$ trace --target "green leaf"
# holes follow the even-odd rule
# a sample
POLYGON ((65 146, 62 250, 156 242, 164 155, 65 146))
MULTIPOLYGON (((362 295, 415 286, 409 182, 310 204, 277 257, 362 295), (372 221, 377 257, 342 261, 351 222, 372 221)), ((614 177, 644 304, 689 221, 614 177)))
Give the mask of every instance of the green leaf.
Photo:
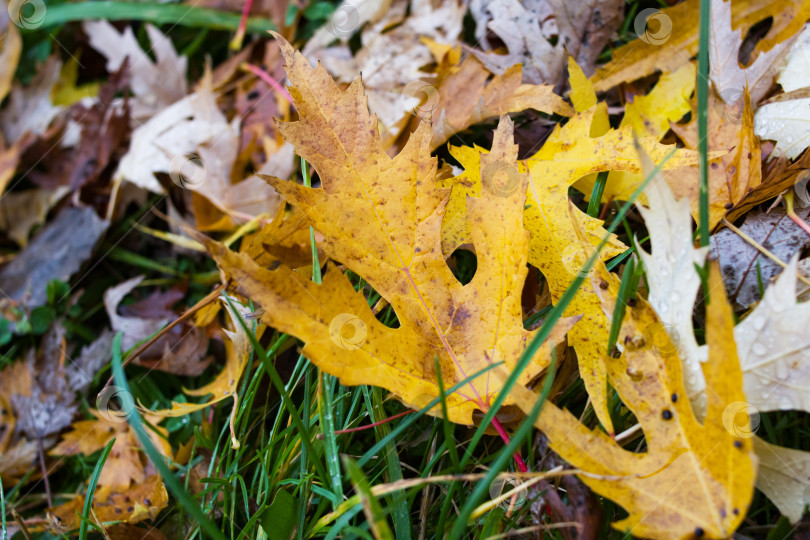
POLYGON ((296 532, 298 521, 297 511, 299 503, 298 499, 283 489, 279 489, 276 493, 271 504, 263 511, 260 520, 260 524, 269 540, 288 540, 292 538, 296 532))

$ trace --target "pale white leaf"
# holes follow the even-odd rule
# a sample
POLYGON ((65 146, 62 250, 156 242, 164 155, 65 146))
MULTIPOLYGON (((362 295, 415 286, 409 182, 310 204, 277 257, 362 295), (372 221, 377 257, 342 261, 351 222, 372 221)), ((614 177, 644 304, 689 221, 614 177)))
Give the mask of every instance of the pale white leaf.
POLYGON ((755 134, 761 138, 776 141, 774 152, 777 155, 783 155, 789 159, 796 159, 810 144, 810 98, 801 98, 791 100, 769 103, 762 106, 755 112, 755 134))
POLYGON ((785 410, 792 409, 810 412, 810 311, 810 303, 798 303, 796 297, 797 266, 798 256, 794 256, 780 277, 766 289, 764 298, 746 318, 735 327, 735 338, 744 375, 744 388, 749 403, 761 411, 785 410))
POLYGON ((796 39, 791 48, 787 56, 786 63, 778 79, 778 82, 786 93, 810 86, 810 25, 805 25, 803 30, 796 39))
POLYGON ((804 509, 810 502, 810 452, 791 449, 770 444, 757 437, 754 440, 754 448, 759 460, 756 487, 765 494, 792 523, 798 522, 804 514, 804 509))

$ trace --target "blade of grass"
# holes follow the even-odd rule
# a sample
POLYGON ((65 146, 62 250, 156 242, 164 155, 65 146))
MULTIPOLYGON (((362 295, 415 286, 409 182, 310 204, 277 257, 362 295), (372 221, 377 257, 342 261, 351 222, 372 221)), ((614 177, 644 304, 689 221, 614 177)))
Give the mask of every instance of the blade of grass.
MULTIPOLYGON (((325 440, 326 460, 332 491, 335 496, 334 500, 339 502, 342 498, 343 492, 338 451, 332 412, 333 408, 332 394, 329 383, 329 376, 324 372, 319 370, 318 410, 322 434, 325 440)), ((333 509, 338 505, 333 504, 333 509)))
POLYGON ((610 328, 606 354, 611 357, 621 326, 629 297, 634 290, 635 260, 631 257, 625 266, 613 312, 613 315, 610 328))
MULTIPOLYGON (((398 492, 388 497, 393 519, 394 529, 397 540, 408 540, 412 538, 411 523, 408 506, 408 502, 404 493, 398 492)), ((362 393, 366 404, 369 417, 373 422, 377 422, 378 417, 386 415, 383 405, 383 391, 378 387, 367 387, 362 387, 362 393)), ((384 448, 384 457, 386 464, 385 472, 389 483, 403 480, 402 464, 395 444, 392 442, 384 448)), ((391 428, 388 422, 379 423, 373 429, 377 440, 390 434, 391 428)))
POLYGON ((708 140, 707 136, 708 124, 708 88, 710 24, 710 0, 700 0, 699 39, 697 83, 697 112, 699 164, 700 175, 699 196, 699 206, 700 236, 701 246, 709 246, 709 210, 708 177, 708 140))
MULTIPOLYGON (((326 461, 329 472, 332 490, 335 496, 333 504, 333 510, 341 499, 343 491, 341 477, 333 415, 333 405, 331 389, 333 378, 319 369, 318 390, 318 410, 322 434, 325 440, 326 456, 326 461)), ((314 227, 309 227, 313 263, 312 272, 312 279, 314 283, 322 284, 322 277, 314 232, 314 227)), ((307 162, 301 156, 301 166, 303 179, 305 187, 312 187, 307 162)))
POLYGON ((438 356, 434 356, 434 366, 440 393, 442 409, 442 418, 444 435, 453 468, 453 473, 460 473, 458 452, 456 446, 454 434, 454 425, 448 419, 448 413, 445 390, 438 359, 438 356))
POLYGON ((188 494, 166 464, 164 458, 154 446, 147 432, 135 407, 134 402, 122 365, 122 358, 121 347, 122 333, 118 332, 114 339, 112 355, 112 368, 116 385, 122 389, 120 395, 122 410, 145 452, 162 477, 166 485, 179 502, 197 521, 200 526, 209 536, 218 540, 225 540, 224 535, 220 532, 215 523, 208 518, 188 494))
POLYGON ((90 513, 96 487, 103 467, 111 451, 116 439, 112 438, 102 451, 90 479, 84 502, 79 533, 79 540, 86 540, 88 532, 88 526, 90 522, 90 513))
MULTIPOLYGON (((59 26, 69 22, 97 19, 114 21, 125 20, 135 20, 146 21, 156 24, 167 24, 221 30, 237 30, 240 23, 240 15, 210 8, 195 7, 183 4, 141 2, 99 1, 61 3, 47 8, 40 27, 59 26)), ((275 25, 270 19, 261 17, 249 17, 245 28, 250 32, 259 33, 277 29, 275 25)))
POLYGON ((347 470, 352 483, 358 495, 363 506, 363 510, 376 540, 395 540, 386 518, 385 513, 376 497, 371 491, 369 482, 359 466, 352 460, 348 456, 344 456, 344 465, 347 470))
POLYGON ((587 214, 591 217, 597 217, 599 213, 599 208, 608 176, 607 170, 602 172, 598 173, 592 192, 587 209, 587 214))

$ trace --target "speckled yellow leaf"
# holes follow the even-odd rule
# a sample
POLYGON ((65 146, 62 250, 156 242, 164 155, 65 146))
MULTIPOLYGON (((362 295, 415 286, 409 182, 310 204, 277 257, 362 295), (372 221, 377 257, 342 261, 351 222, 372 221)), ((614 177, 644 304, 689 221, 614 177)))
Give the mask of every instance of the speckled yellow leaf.
MULTIPOLYGON (((209 240, 207 246, 223 270, 234 278, 244 292, 264 308, 263 321, 306 342, 303 353, 322 369, 337 376, 347 385, 368 384, 385 387, 410 406, 420 407, 439 394, 433 358, 437 359, 446 389, 496 361, 513 367, 533 333, 524 330, 520 298, 526 272, 528 234, 521 225, 527 178, 516 170, 517 146, 513 143, 512 122, 504 116, 494 137, 493 150, 481 163, 493 173, 493 183, 469 204, 470 234, 478 255, 478 268, 471 282, 463 287, 452 274, 441 251, 441 224, 449 192, 437 185, 436 159, 430 156, 431 128, 422 123, 396 157, 390 158, 382 148, 375 118, 368 111, 361 81, 342 92, 322 67, 312 68, 304 57, 280 40, 299 121, 279 125, 283 135, 318 172, 321 188, 307 188, 293 182, 269 179, 289 203, 304 210, 310 224, 324 237, 321 245, 326 255, 365 279, 394 308, 400 327, 388 328, 376 319, 362 294, 356 292, 348 278, 336 267, 329 264, 320 285, 282 265, 269 272, 244 254, 236 254, 209 240)), ((490 371, 447 398, 449 420, 472 425, 474 410, 486 410, 499 387, 491 383, 490 371)), ((538 376, 549 363, 549 344, 532 359, 520 382, 525 384, 538 376)), ((572 321, 562 321, 549 343, 559 343, 572 321)))
MULTIPOLYGON (((625 105, 625 113, 619 127, 632 126, 637 137, 652 137, 660 141, 670 128, 670 123, 680 120, 690 109, 690 98, 695 86, 695 63, 686 63, 671 73, 664 73, 648 95, 638 95, 625 105)), ((602 200, 616 199, 624 201, 629 199, 632 194, 643 182, 645 176, 621 171, 613 171, 609 173, 602 200)), ((588 201, 593 188, 594 177, 586 177, 576 182, 575 187, 583 193, 588 201)), ((640 202, 644 202, 643 197, 640 202)))
MULTIPOLYGON (((546 276, 554 303, 562 296, 589 255, 589 251, 606 233, 599 220, 589 217, 577 209, 572 210, 576 216, 573 220, 568 217, 568 188, 578 179, 587 174, 612 170, 641 173, 641 166, 633 141, 632 128, 627 126, 619 130, 612 130, 597 139, 588 136, 594 109, 573 118, 562 128, 557 128, 540 151, 526 161, 531 179, 524 219, 525 226, 531 233, 529 261, 546 276), (591 245, 583 245, 575 224, 582 228, 591 245)), ((613 431, 606 406, 607 384, 602 356, 607 352, 608 327, 598 299, 587 282, 564 312, 568 316, 581 315, 582 319, 569 334, 569 342, 577 351, 580 371, 599 419, 608 430, 613 431)), ((648 137, 638 143, 657 164, 674 149, 648 137)), ((665 170, 698 162, 697 153, 679 149, 664 165, 665 170)), ((614 237, 602 253, 603 260, 614 256, 624 248, 614 237)))
MULTIPOLYGON (((750 430, 740 436, 734 432, 741 419, 733 416, 745 402, 740 369, 733 337, 734 321, 717 264, 710 269, 711 300, 707 307, 707 339, 710 355, 703 368, 710 390, 706 418, 702 425, 695 417, 683 387, 680 362, 673 346, 651 346, 649 329, 661 326, 654 311, 645 300, 637 297, 635 306, 629 306, 621 327, 618 342, 622 355, 608 363, 608 372, 613 386, 642 426, 646 447, 637 452, 623 448, 603 432, 589 429, 569 413, 547 402, 535 423, 549 438, 551 447, 572 465, 585 471, 580 477, 591 489, 621 505, 630 515, 613 526, 634 536, 650 538, 729 538, 744 518, 753 494, 756 466, 750 430)), ((601 292, 605 314, 613 314, 619 282, 602 267, 595 272, 595 288, 601 292)), ((528 411, 536 398, 535 393, 516 387, 512 393, 523 410, 528 411)))

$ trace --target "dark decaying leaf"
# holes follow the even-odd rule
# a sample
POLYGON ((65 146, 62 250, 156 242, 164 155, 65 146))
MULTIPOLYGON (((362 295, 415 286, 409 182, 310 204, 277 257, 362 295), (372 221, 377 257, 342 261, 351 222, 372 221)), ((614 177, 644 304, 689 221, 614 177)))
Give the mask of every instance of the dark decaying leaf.
POLYGON ((0 286, 7 298, 21 304, 26 308, 34 308, 45 304, 47 300, 47 284, 54 279, 67 282, 91 256, 97 243, 109 226, 109 222, 100 218, 92 208, 87 207, 79 208, 70 207, 62 210, 50 224, 46 225, 31 243, 17 255, 15 259, 0 272, 0 286))
MULTIPOLYGON (((729 296, 742 306, 748 306, 761 298, 760 287, 766 288, 770 280, 781 273, 783 267, 764 255, 733 231, 729 229, 722 229, 711 237, 711 248, 720 263, 725 283, 729 296)), ((772 209, 769 213, 761 211, 752 211, 748 213, 745 221, 739 229, 767 249, 786 264, 796 252, 800 253, 810 245, 810 236, 788 217, 785 210, 780 207, 772 209)), ((810 208, 796 210, 799 217, 805 220, 810 216, 810 208)))

